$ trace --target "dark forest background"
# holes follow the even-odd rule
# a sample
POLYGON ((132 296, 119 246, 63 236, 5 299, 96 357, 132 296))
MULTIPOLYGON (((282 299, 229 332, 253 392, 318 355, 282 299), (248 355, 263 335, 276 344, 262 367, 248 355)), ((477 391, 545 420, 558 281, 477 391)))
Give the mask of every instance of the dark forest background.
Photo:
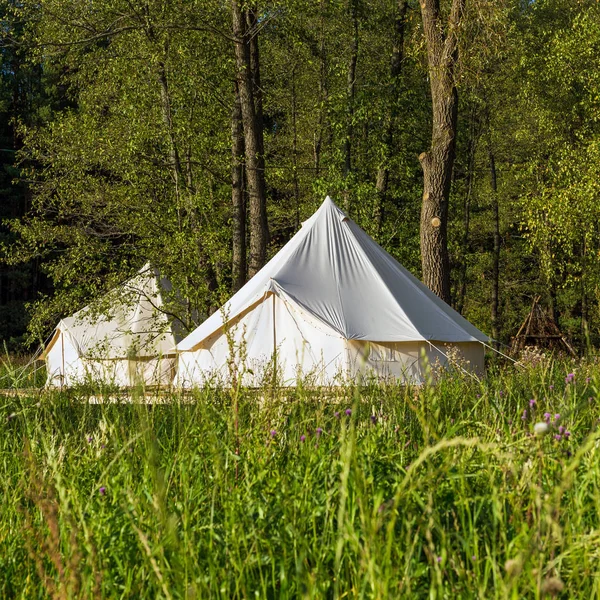
POLYGON ((217 307, 285 243, 328 194, 379 243, 417 276, 422 276, 420 237, 424 182, 420 156, 431 148, 438 121, 432 98, 432 81, 441 73, 458 99, 446 217, 451 303, 474 324, 505 344, 510 342, 537 296, 573 344, 598 343, 600 271, 598 231, 600 173, 600 4, 595 0, 346 0, 243 2, 239 0, 145 0, 45 0, 20 2, 0 1, 2 30, 0 100, 0 337, 12 352, 26 350, 47 337, 61 316, 72 313, 150 261, 169 277, 188 300, 188 326, 217 307), (431 36, 456 40, 449 55, 436 62, 427 33, 427 10, 435 14, 431 36))

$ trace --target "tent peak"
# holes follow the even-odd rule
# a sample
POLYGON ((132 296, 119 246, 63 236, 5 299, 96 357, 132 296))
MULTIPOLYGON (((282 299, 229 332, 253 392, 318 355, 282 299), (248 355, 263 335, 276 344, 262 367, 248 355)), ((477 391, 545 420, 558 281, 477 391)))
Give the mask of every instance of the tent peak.
POLYGON ((347 214, 333 201, 328 194, 325 199, 320 208, 320 211, 328 212, 336 215, 338 219, 342 222, 348 221, 350 220, 347 214))

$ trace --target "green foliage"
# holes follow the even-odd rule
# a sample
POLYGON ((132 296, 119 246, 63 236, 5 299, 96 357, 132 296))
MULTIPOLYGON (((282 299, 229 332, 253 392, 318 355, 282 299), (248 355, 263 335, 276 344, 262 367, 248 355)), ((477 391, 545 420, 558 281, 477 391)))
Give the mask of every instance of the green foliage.
POLYGON ((526 35, 520 30, 518 38, 522 87, 517 96, 517 110, 526 115, 515 131, 516 140, 528 153, 527 160, 519 174, 524 231, 532 247, 537 251, 546 281, 563 296, 559 301, 571 306, 564 315, 565 320, 578 321, 580 327, 595 316, 587 306, 597 295, 598 282, 597 255, 599 250, 596 223, 598 219, 598 125, 600 114, 598 73, 600 30, 600 14, 597 2, 566 3, 559 0, 533 3, 525 16, 527 24, 526 35))
POLYGON ((39 598, 53 592, 77 596, 193 598, 292 597, 539 597, 541 588, 563 585, 569 597, 592 597, 598 593, 598 466, 596 461, 598 384, 593 363, 570 364, 544 362, 521 369, 496 369, 481 384, 465 377, 448 378, 425 388, 371 387, 324 390, 196 391, 192 396, 162 395, 163 403, 147 405, 142 391, 132 393, 132 404, 90 403, 90 394, 101 401, 101 391, 47 392, 40 397, 6 398, 2 409, 0 479, 4 501, 0 527, 1 595, 39 598), (549 412, 550 434, 534 436, 534 424, 542 421, 549 412))
MULTIPOLYGON (((231 122, 234 72, 230 4, 219 0, 150 2, 140 6, 124 1, 44 0, 34 3, 5 2, 0 8, 7 43, 2 46, 1 145, 19 153, 1 153, 0 188, 7 199, 2 208, 1 255, 11 266, 0 279, 0 302, 6 315, 21 315, 4 323, 0 337, 17 340, 26 321, 21 303, 31 301, 30 339, 43 340, 59 320, 126 279, 148 260, 165 274, 201 316, 216 308, 231 292, 231 122)), ((593 341, 600 320, 597 228, 598 164, 599 8, 595 1, 542 0, 534 2, 477 0, 466 4, 465 19, 460 23, 459 60, 456 77, 460 105, 455 170, 451 189, 449 239, 455 305, 479 327, 490 333, 493 284, 494 199, 498 201, 500 242, 500 339, 507 343, 525 317, 534 296, 542 295, 570 337, 582 347, 588 331, 593 341), (497 191, 491 189, 490 154, 496 163, 497 191)), ((352 218, 416 275, 420 272, 419 231, 423 174, 417 156, 428 148, 432 114, 419 4, 408 2, 400 75, 392 78, 391 61, 397 42, 397 0, 356 1, 357 53, 355 80, 348 80, 355 34, 350 3, 345 0, 321 0, 312 4, 291 0, 255 3, 260 54, 270 256, 284 244, 328 193, 342 205, 347 201, 352 218), (380 168, 388 167, 389 181, 383 197, 376 192, 380 168)), ((440 2, 445 17, 451 2, 440 2)))
MULTIPOLYGON (((228 192, 223 183, 227 175, 228 136, 217 124, 228 116, 221 98, 229 95, 230 64, 217 59, 223 52, 222 39, 189 21, 188 5, 173 3, 166 13, 164 4, 149 5, 142 15, 127 4, 93 7, 86 3, 48 2, 22 9, 30 25, 26 42, 40 45, 30 58, 61 70, 61 83, 73 102, 43 127, 21 125, 24 148, 21 159, 27 159, 35 193, 33 207, 26 220, 15 220, 11 225, 20 242, 7 249, 12 261, 39 258, 56 287, 55 297, 38 302, 34 331, 42 332, 60 316, 81 306, 85 300, 123 280, 148 260, 160 269, 203 315, 213 300, 208 292, 203 262, 209 254, 215 267, 227 263, 226 218, 220 209, 228 192), (173 151, 182 165, 180 174, 175 172, 173 151), (194 51, 200 45, 206 49, 200 55, 194 51), (168 123, 165 117, 165 101, 168 105, 168 123)), ((211 23, 224 18, 220 9, 204 5, 211 23)))

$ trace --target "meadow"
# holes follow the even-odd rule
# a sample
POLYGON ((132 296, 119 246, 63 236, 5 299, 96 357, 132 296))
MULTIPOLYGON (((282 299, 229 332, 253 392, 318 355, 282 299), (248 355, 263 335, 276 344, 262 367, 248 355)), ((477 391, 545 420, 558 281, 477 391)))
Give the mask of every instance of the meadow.
POLYGON ((0 598, 539 598, 544 597, 599 598, 600 587, 599 365, 591 358, 575 362, 543 360, 524 366, 492 366, 483 382, 457 372, 421 387, 366 385, 332 389, 205 389, 183 396, 174 392, 161 404, 145 404, 142 390, 135 391, 131 403, 88 403, 89 396, 110 395, 104 390, 4 392, 0 414, 0 598))

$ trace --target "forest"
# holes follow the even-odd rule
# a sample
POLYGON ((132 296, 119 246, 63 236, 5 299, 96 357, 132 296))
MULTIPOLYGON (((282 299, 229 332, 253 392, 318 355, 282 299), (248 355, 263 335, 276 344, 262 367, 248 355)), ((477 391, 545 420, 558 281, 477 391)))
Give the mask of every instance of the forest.
POLYGON ((249 0, 45 0, 27 1, 3 0, 0 4, 2 26, 0 100, 0 336, 10 351, 26 351, 45 339, 60 319, 130 276, 148 260, 168 276, 187 299, 187 313, 180 318, 190 327, 213 311, 283 246, 329 194, 369 235, 463 315, 500 344, 509 344, 537 296, 575 348, 596 344, 600 319, 598 215, 600 156, 600 4, 595 0, 249 0))
MULTIPOLYGON (((0 381, 0 598, 195 598, 600 598, 600 370, 595 348, 600 347, 600 0, 0 0, 0 381), (294 300, 303 329, 285 317, 283 279, 334 306, 346 281, 333 269, 318 271, 320 256, 292 255, 304 270, 267 271, 231 316, 222 305, 287 244, 319 207, 323 208, 295 240, 323 231, 318 250, 328 246, 335 230, 361 237, 365 268, 353 270, 348 315, 382 315, 377 335, 350 335, 294 300), (140 331, 143 281, 158 286, 167 278, 176 292, 159 309, 174 341, 176 322, 203 335, 177 344, 153 328, 140 331), (535 305, 570 351, 567 355, 529 348, 508 362, 512 340, 535 305), (127 286, 138 303, 120 311, 112 326, 104 313, 78 323, 71 315, 98 298, 101 311, 127 286), (390 334, 392 320, 409 321, 401 305, 412 286, 423 293, 410 300, 421 318, 412 335, 390 334), (126 384, 103 380, 90 370, 68 381, 69 362, 108 365, 126 384), (440 362, 418 344, 476 345, 478 354, 444 354, 440 362), (270 352, 263 374, 250 362, 247 339, 270 352), (338 358, 346 376, 320 385, 316 377, 338 358), (449 323, 464 326, 466 339, 421 331, 449 323), (217 356, 227 379, 217 379, 195 355, 217 356), (284 379, 283 340, 293 338, 292 375, 284 379), (128 334, 164 343, 152 356, 128 334), (301 370, 305 346, 316 355, 312 374, 301 370), (416 369, 409 373, 393 351, 397 341, 416 369), (486 364, 480 343, 505 355, 486 364), (184 381, 186 364, 205 377, 184 381), (140 376, 153 367, 159 376, 149 383, 140 376), (433 291, 396 265, 388 252, 433 291), (451 304, 470 324, 433 295, 451 304)), ((321 263, 360 263, 349 250, 321 263)))

